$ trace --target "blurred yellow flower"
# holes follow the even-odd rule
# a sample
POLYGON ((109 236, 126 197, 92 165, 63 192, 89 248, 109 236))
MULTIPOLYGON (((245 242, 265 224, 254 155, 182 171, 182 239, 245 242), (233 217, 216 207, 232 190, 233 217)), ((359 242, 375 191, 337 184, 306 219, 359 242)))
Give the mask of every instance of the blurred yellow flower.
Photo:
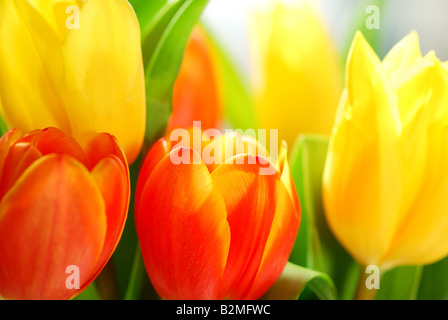
POLYGON ((386 269, 396 266, 430 264, 448 255, 448 73, 432 51, 423 58, 420 52, 418 36, 414 31, 398 43, 381 62, 372 49, 360 33, 356 34, 348 58, 346 74, 346 87, 343 93, 331 138, 323 178, 323 195, 327 220, 336 237, 357 261, 365 265, 373 264, 386 269))
POLYGON ((342 88, 342 67, 335 46, 314 2, 306 0, 284 2, 278 1, 272 2, 268 10, 256 12, 251 27, 253 71, 251 81, 254 85, 255 105, 260 128, 269 129, 279 129, 280 140, 285 140, 291 146, 299 133, 309 133, 330 134, 338 102, 342 88))
POLYGON ((79 140, 91 133, 108 132, 116 136, 123 147, 130 163, 136 158, 143 142, 146 116, 144 76, 141 53, 139 25, 133 9, 126 0, 0 0, 0 95, 3 105, 5 119, 8 126, 20 129, 24 133, 51 126, 55 126, 71 134, 79 140), (79 28, 67 28, 75 20, 77 9, 79 14, 79 28))

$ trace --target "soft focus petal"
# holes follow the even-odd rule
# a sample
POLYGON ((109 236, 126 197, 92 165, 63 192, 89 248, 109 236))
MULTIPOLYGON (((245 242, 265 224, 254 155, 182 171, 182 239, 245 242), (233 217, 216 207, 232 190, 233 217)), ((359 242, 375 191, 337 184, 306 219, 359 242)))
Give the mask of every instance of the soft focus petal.
POLYGON ((143 190, 140 202, 137 206, 139 213, 136 222, 139 239, 146 268, 155 288, 162 298, 169 299, 214 299, 219 298, 220 285, 223 275, 230 243, 230 231, 226 216, 225 204, 220 194, 215 188, 206 166, 200 162, 200 156, 191 149, 187 149, 191 157, 191 161, 196 160, 201 164, 172 164, 169 154, 156 166, 143 190))
POLYGON ((259 115, 259 127, 265 129, 279 129, 280 139, 292 145, 299 133, 313 133, 330 134, 338 101, 342 87, 341 67, 335 46, 324 24, 323 20, 313 2, 307 0, 282 3, 274 0, 265 12, 260 11, 254 19, 251 30, 253 32, 252 43, 253 79, 256 109, 259 115))
POLYGON ((106 232, 106 221, 104 201, 95 183, 83 166, 74 160, 64 155, 50 155, 40 159, 30 166, 16 184, 6 195, 0 203, 0 266, 0 295, 8 299, 67 299, 76 294, 76 290, 67 290, 66 281, 70 274, 66 274, 66 267, 76 265, 80 271, 81 284, 89 279, 102 249, 106 232))
POLYGON ((396 107, 398 102, 379 60, 360 33, 357 33, 349 55, 347 69, 347 89, 343 95, 331 139, 323 179, 323 196, 328 223, 337 238, 361 264, 377 264, 392 240, 397 223, 402 218, 395 213, 399 211, 402 170, 401 166, 398 137, 400 130, 399 116, 396 107))
POLYGON ((433 58, 433 64, 420 67, 420 72, 415 75, 412 85, 405 85, 400 89, 401 94, 412 93, 419 97, 420 107, 416 112, 415 116, 409 124, 408 130, 404 131, 403 141, 406 145, 403 163, 406 173, 404 185, 407 193, 402 196, 406 205, 402 209, 407 214, 397 229, 396 236, 383 260, 390 266, 399 265, 427 264, 437 261, 448 254, 448 244, 444 241, 440 241, 448 231, 448 218, 446 214, 448 207, 445 200, 448 189, 448 153, 443 146, 448 145, 448 111, 446 107, 448 103, 448 80, 442 67, 438 61, 433 58))
POLYGON ((213 183, 219 191, 225 202, 227 210, 227 219, 230 225, 231 237, 230 248, 220 294, 221 298, 242 299, 246 297, 255 277, 265 249, 266 242, 268 238, 275 212, 275 201, 270 201, 275 195, 275 186, 279 175, 260 175, 260 170, 263 166, 257 156, 240 155, 232 159, 228 159, 226 163, 218 167, 212 174, 213 183))
POLYGON ((393 79, 398 76, 404 71, 410 67, 414 64, 421 58, 421 54, 418 35, 415 31, 413 31, 394 46, 386 56, 383 60, 382 64, 385 71, 390 74, 393 79))
POLYGON ((130 164, 135 160, 140 151, 144 135, 146 114, 144 77, 143 72, 140 41, 140 32, 138 22, 132 8, 126 0, 111 0, 109 1, 86 1, 80 10, 80 30, 73 29, 69 31, 62 46, 62 53, 64 66, 63 85, 63 91, 72 128, 72 133, 76 138, 85 139, 84 134, 91 132, 108 132, 114 135, 123 146, 130 164))
POLYGON ((198 25, 193 31, 186 48, 180 71, 175 83, 173 95, 173 109, 168 126, 168 131, 177 127, 187 128, 193 125, 193 121, 201 121, 201 125, 203 130, 211 128, 220 128, 221 114, 221 106, 219 98, 216 75, 211 54, 211 49, 205 31, 198 25))
POLYGON ((36 129, 52 126, 56 126, 70 133, 70 127, 63 101, 58 88, 58 82, 60 78, 62 67, 59 44, 59 40, 51 27, 40 14, 27 1, 11 0, 0 0, 0 37, 1 41, 0 50, 0 94, 4 110, 5 118, 7 123, 25 133, 36 129))

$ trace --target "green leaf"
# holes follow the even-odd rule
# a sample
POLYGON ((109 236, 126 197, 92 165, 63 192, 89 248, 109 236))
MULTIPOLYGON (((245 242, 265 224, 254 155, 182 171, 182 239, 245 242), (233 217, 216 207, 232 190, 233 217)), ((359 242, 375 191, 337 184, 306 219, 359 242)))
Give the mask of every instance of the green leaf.
POLYGON ((172 101, 173 87, 180 69, 185 48, 192 30, 194 26, 199 19, 209 0, 179 0, 175 2, 168 2, 162 10, 153 24, 147 36, 143 41, 143 54, 146 66, 147 119, 145 149, 151 146, 159 137, 163 135, 167 125, 172 108, 172 101))
POLYGON ((72 300, 101 300, 101 297, 97 289, 95 282, 92 282, 87 288, 76 297, 72 300))
POLYGON ((253 129, 257 128, 256 119, 253 107, 253 102, 246 84, 241 75, 228 54, 207 28, 203 28, 206 30, 211 48, 212 54, 216 67, 217 77, 219 81, 220 92, 224 116, 227 121, 229 126, 235 129, 240 129, 244 131, 248 129, 253 129))
POLYGON ((339 293, 341 299, 352 299, 356 289, 357 281, 359 277, 359 266, 334 237, 327 224, 322 201, 322 179, 328 145, 328 137, 314 135, 302 135, 298 139, 290 155, 291 172, 296 186, 302 209, 302 219, 297 239, 290 257, 290 261, 311 269, 328 274, 334 282, 339 293))
POLYGON ((316 294, 319 299, 326 300, 333 300, 337 299, 337 295, 335 287, 331 279, 328 275, 298 266, 292 263, 288 262, 282 274, 276 282, 261 299, 267 300, 297 300, 306 287, 316 294))
POLYGON ((419 291, 417 297, 420 300, 448 300, 448 257, 438 262, 424 267, 423 269, 419 291))
POLYGON ((376 300, 415 300, 417 298, 423 267, 419 266, 407 266, 405 267, 398 267, 384 272, 380 279, 380 288, 377 293, 376 300))
POLYGON ((139 299, 139 295, 142 289, 142 279, 144 279, 146 270, 143 261, 139 245, 137 245, 135 255, 129 280, 128 285, 124 298, 126 300, 134 300, 139 299))
POLYGON ((0 117, 0 137, 1 137, 7 132, 7 128, 6 124, 1 116, 0 117))
MULTIPOLYGON (((122 236, 112 257, 114 265, 120 297, 124 297, 128 289, 131 273, 133 268, 132 263, 134 259, 134 254, 138 248, 138 241, 134 219, 134 199, 136 186, 139 174, 140 164, 142 160, 141 155, 130 167, 130 173, 131 195, 129 211, 124 230, 122 236)), ((143 282, 147 278, 141 276, 140 281, 143 282)))
POLYGON ((148 33, 148 28, 156 15, 162 7, 166 4, 168 0, 128 0, 134 9, 138 19, 140 26, 142 37, 148 33))

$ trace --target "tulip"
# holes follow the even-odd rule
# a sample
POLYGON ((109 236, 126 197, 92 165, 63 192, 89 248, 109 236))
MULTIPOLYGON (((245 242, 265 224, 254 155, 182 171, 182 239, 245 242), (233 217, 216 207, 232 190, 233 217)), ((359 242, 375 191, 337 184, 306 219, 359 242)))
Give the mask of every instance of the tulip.
POLYGON ((72 137, 56 128, 49 128, 24 135, 17 129, 10 130, 0 140, 0 296, 6 299, 68 299, 77 295, 91 283, 103 268, 111 256, 121 236, 126 219, 130 193, 128 168, 124 153, 116 139, 108 134, 95 134, 83 148, 72 137), (78 279, 68 279, 76 276, 75 271, 66 273, 73 266, 78 268, 78 279), (67 282, 73 285, 79 284, 78 288, 69 286, 67 282))
POLYGON ((139 153, 144 137, 146 111, 145 106, 145 85, 140 43, 140 31, 137 19, 132 8, 126 0, 77 0, 50 0, 42 1, 20 0, 0 0, 0 100, 2 100, 6 123, 9 128, 18 128, 24 133, 48 127, 56 127, 72 135, 78 140, 86 139, 91 133, 108 132, 117 137, 126 152, 128 161, 132 163, 139 153))
POLYGON ((167 130, 169 133, 172 129, 179 128, 187 128, 191 126, 194 121, 201 121, 201 126, 203 129, 220 128, 221 113, 221 109, 213 57, 211 53, 211 45, 203 28, 199 26, 194 28, 186 48, 180 71, 174 86, 173 101, 173 110, 169 122, 167 130))
MULTIPOLYGON (((286 143, 282 148, 277 166, 271 162, 263 148, 255 139, 232 133, 210 136, 203 132, 201 143, 192 146, 183 140, 175 145, 165 138, 160 139, 150 150, 142 167, 137 186, 135 208, 135 221, 144 261, 149 277, 160 296, 165 299, 257 299, 276 281, 286 264, 294 243, 300 222, 300 207, 286 158, 286 143), (234 147, 236 143, 245 143, 244 151, 231 158, 220 152, 220 148, 234 147), (223 156, 215 158, 216 163, 204 162, 211 150, 223 156), (176 164, 171 160, 181 153, 190 163, 183 162, 176 164), (274 169, 271 175, 261 175, 259 170, 268 165, 274 169)), ((200 129, 192 129, 193 136, 201 133, 200 129)))
POLYGON ((361 34, 357 33, 351 47, 347 63, 346 86, 341 99, 336 121, 331 137, 323 177, 323 197, 327 221, 336 237, 358 262, 364 265, 376 265, 385 270, 397 266, 430 264, 448 255, 448 210, 446 199, 448 195, 448 137, 446 129, 448 124, 448 73, 432 51, 423 58, 420 52, 417 33, 411 33, 397 44, 381 62, 361 34))
POLYGON ((289 146, 294 142, 298 134, 303 133, 330 134, 338 102, 342 88, 341 65, 335 45, 317 9, 312 2, 305 0, 298 1, 276 1, 265 11, 260 11, 254 18, 251 26, 252 38, 252 80, 255 108, 258 115, 259 127, 265 129, 278 129, 280 138, 286 140, 289 146))

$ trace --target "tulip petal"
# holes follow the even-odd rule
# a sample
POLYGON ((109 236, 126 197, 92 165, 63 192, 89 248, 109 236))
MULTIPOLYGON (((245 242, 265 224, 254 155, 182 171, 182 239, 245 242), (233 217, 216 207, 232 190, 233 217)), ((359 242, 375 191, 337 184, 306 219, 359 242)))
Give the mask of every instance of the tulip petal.
MULTIPOLYGON (((199 164, 173 164, 168 155, 156 166, 142 192, 140 202, 137 206, 140 212, 136 224, 145 265, 153 285, 161 297, 169 299, 217 299, 228 253, 230 241, 230 232, 226 217, 225 204, 219 192, 215 189, 206 166, 200 160, 200 156, 192 149, 186 149, 182 152, 190 153, 191 161, 199 161, 199 164)), ((174 149, 171 153, 178 151, 174 149)))
POLYGON ((81 162, 83 165, 87 166, 87 158, 85 152, 76 140, 71 136, 56 128, 51 127, 43 130, 36 130, 27 135, 23 136, 18 142, 24 142, 33 144, 43 155, 51 154, 54 153, 67 155, 81 162))
POLYGON ((2 174, 4 165, 5 158, 6 158, 9 152, 9 148, 21 137, 21 133, 19 130, 15 129, 11 129, 3 135, 0 139, 0 179, 2 178, 2 174))
POLYGON ((282 273, 287 263, 290 254, 295 242, 300 223, 300 207, 296 207, 294 201, 291 201, 291 197, 287 189, 281 181, 277 181, 275 188, 275 200, 276 204, 275 215, 260 265, 255 279, 250 292, 245 298, 251 300, 260 298, 275 282, 282 273))
POLYGON ((227 207, 227 219, 230 225, 231 237, 230 249, 221 290, 221 298, 242 299, 247 295, 254 280, 262 258, 276 209, 276 203, 274 199, 276 182, 280 179, 278 173, 271 175, 261 175, 260 171, 267 161, 251 155, 240 155, 229 159, 212 173, 213 183, 221 193, 227 207))
POLYGON ((409 130, 403 138, 403 143, 406 143, 406 156, 402 162, 406 173, 404 186, 412 185, 413 193, 405 194, 404 198, 406 206, 402 208, 406 215, 397 229, 395 237, 383 259, 385 265, 391 267, 399 265, 425 264, 435 262, 448 254, 448 243, 440 241, 448 231, 448 218, 446 214, 448 208, 445 195, 448 191, 448 152, 442 146, 448 145, 448 112, 445 107, 448 103, 448 79, 443 68, 437 60, 433 60, 433 64, 421 69, 420 73, 416 74, 413 85, 409 86, 413 93, 422 98, 420 108, 409 130), (418 87, 427 91, 419 92, 418 87))
POLYGON ((113 136, 107 133, 99 133, 101 134, 96 134, 90 139, 88 143, 85 147, 85 152, 87 156, 89 165, 88 168, 93 169, 100 161, 109 156, 112 155, 116 156, 121 161, 123 165, 127 167, 127 162, 125 157, 124 152, 119 143, 117 139, 113 136))
POLYGON ((207 36, 202 28, 198 26, 193 31, 187 45, 179 74, 174 85, 173 100, 173 109, 168 126, 168 131, 176 127, 187 128, 193 125, 193 121, 201 121, 201 125, 203 130, 220 127, 221 111, 215 72, 212 59, 210 46, 208 44, 207 36))
POLYGON ((382 64, 385 71, 390 74, 392 78, 399 77, 400 74, 414 64, 422 57, 419 44, 419 38, 417 33, 413 31, 405 37, 393 47, 383 60, 382 64))
POLYGON ((67 288, 66 283, 70 274, 66 274, 67 267, 74 265, 79 268, 80 284, 82 285, 93 273, 103 246, 106 230, 106 220, 104 203, 101 194, 86 169, 76 161, 64 155, 48 155, 38 160, 29 167, 11 190, 5 195, 0 204, 0 271, 0 295, 8 299, 67 299, 76 294, 77 290, 67 288))
POLYGON ((399 134, 401 130, 396 96, 378 58, 361 34, 357 33, 349 55, 347 69, 347 89, 344 91, 330 142, 323 178, 323 194, 326 216, 330 227, 337 238, 361 264, 377 264, 388 247, 396 227, 401 218, 395 214, 399 212, 400 202, 401 178, 404 174, 401 168, 399 134))
POLYGON ((141 194, 146 184, 149 180, 150 176, 156 167, 160 162, 170 151, 170 145, 168 141, 163 138, 157 141, 151 148, 145 159, 145 160, 140 170, 135 195, 135 205, 136 209, 134 213, 136 222, 138 219, 137 215, 139 214, 138 205, 140 201, 141 194))
POLYGON ((128 2, 123 0, 112 0, 108 1, 86 1, 80 11, 80 28, 71 30, 67 34, 61 49, 64 65, 63 88, 66 105, 75 138, 84 139, 85 132, 108 132, 113 134, 120 142, 127 155, 128 162, 132 163, 139 153, 143 142, 146 114, 145 90, 140 40, 140 31, 138 21, 132 8, 128 2))
POLYGON ((42 156, 42 155, 36 147, 28 143, 16 143, 9 148, 9 152, 5 159, 3 169, 1 176, 0 185, 0 200, 6 192, 13 186, 16 181, 29 166, 35 161, 42 156))
POLYGON ((66 8, 72 5, 78 6, 81 1, 71 0, 27 0, 39 13, 58 36, 61 41, 64 37, 67 31, 66 22, 68 15, 66 12, 66 8))
POLYGON ((2 45, 0 47, 0 91, 6 122, 26 133, 38 128, 43 128, 51 126, 56 126, 70 133, 70 126, 60 92, 58 83, 62 69, 62 64, 60 54, 59 40, 56 35, 39 12, 26 1, 13 0, 9 1, 1 0, 0 5, 0 37, 2 45))
POLYGON ((114 155, 111 155, 98 163, 91 173, 100 191, 105 202, 107 222, 107 230, 103 248, 96 267, 96 273, 84 285, 85 288, 90 284, 101 271, 109 260, 116 247, 121 236, 124 228, 127 215, 130 198, 130 190, 128 169, 123 161, 114 155))
POLYGON ((340 76, 342 69, 335 45, 331 38, 328 28, 324 24, 320 13, 311 1, 272 1, 265 14, 262 13, 255 17, 252 28, 254 41, 252 50, 254 65, 252 75, 254 86, 255 106, 259 114, 260 127, 267 129, 279 129, 280 139, 292 145, 299 133, 311 133, 330 134, 336 110, 342 87, 340 76))
POLYGON ((269 155, 266 149, 257 141, 255 131, 252 132, 252 136, 248 130, 242 134, 237 131, 231 131, 213 138, 203 149, 202 158, 208 167, 210 172, 213 172, 219 165, 224 163, 228 160, 233 158, 238 155, 245 154, 253 156, 261 156, 265 158, 269 158, 269 155))

